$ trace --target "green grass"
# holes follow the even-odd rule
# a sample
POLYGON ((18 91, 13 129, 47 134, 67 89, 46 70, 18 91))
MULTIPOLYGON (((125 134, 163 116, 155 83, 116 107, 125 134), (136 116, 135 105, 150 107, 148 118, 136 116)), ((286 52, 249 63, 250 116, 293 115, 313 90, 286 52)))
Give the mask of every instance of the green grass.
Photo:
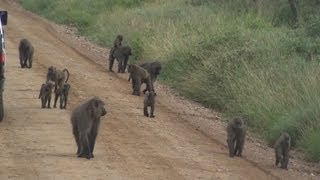
POLYGON ((159 60, 164 66, 160 79, 164 83, 169 85, 182 95, 222 112, 226 118, 241 114, 246 116, 251 130, 267 140, 270 146, 282 131, 288 131, 292 137, 294 146, 304 150, 309 160, 319 161, 320 153, 319 133, 320 129, 320 61, 320 4, 315 0, 299 1, 299 23, 292 22, 292 14, 286 0, 272 0, 260 1, 255 5, 253 1, 231 0, 131 0, 98 0, 94 1, 84 0, 80 1, 72 0, 24 0, 20 3, 27 9, 60 23, 76 26, 81 34, 103 46, 110 47, 117 34, 124 34, 125 43, 132 47, 134 55, 130 62, 159 60), (311 53, 313 61, 306 61, 311 53))

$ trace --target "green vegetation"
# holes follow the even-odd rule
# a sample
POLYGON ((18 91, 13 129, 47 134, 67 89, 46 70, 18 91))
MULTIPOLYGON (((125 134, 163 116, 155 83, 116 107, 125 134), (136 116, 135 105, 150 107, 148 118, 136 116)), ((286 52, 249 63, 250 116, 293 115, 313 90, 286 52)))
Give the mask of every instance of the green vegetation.
POLYGON ((25 8, 40 14, 59 23, 69 24, 77 27, 80 34, 104 46, 110 47, 116 35, 120 33, 124 35, 126 43, 133 47, 134 57, 130 60, 135 61, 139 60, 146 61, 159 60, 165 65, 161 80, 175 89, 183 95, 212 108, 219 110, 227 117, 237 114, 242 114, 248 117, 248 123, 252 131, 256 132, 272 144, 282 131, 288 131, 293 138, 293 144, 306 152, 308 158, 313 161, 320 161, 320 85, 320 12, 320 0, 309 0, 299 1, 297 18, 286 0, 256 0, 257 4, 252 0, 102 0, 81 0, 24 0, 20 2, 25 8))

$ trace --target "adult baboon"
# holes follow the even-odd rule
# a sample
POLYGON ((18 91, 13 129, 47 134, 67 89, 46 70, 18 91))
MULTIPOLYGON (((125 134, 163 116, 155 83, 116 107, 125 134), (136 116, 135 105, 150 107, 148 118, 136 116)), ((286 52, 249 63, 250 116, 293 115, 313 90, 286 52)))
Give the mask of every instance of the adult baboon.
POLYGON ((227 142, 229 150, 229 156, 231 157, 238 156, 242 156, 242 153, 245 141, 246 131, 246 126, 243 120, 239 117, 235 117, 233 120, 228 123, 227 128, 227 142))
POLYGON ((110 50, 109 55, 109 71, 113 72, 113 70, 112 69, 115 57, 114 58, 114 53, 116 49, 122 46, 123 36, 121 35, 117 35, 115 40, 114 41, 113 46, 110 50))
POLYGON ((66 69, 61 70, 57 70, 56 67, 52 66, 51 65, 48 69, 47 76, 47 81, 51 80, 51 81, 55 82, 55 87, 54 92, 56 92, 58 87, 59 85, 59 87, 63 87, 63 84, 68 82, 69 77, 69 73, 68 69, 64 68, 66 69), (67 74, 67 75, 64 73, 65 71, 67 74))
POLYGON ((33 58, 34 48, 30 42, 30 41, 26 39, 22 39, 20 42, 19 47, 19 56, 21 68, 26 68, 24 67, 32 68, 32 64, 33 58), (28 65, 27 66, 27 61, 30 64, 28 65))
POLYGON ((50 108, 51 99, 51 95, 53 87, 53 83, 49 81, 43 84, 42 85, 40 90, 39 97, 38 96, 39 100, 41 97, 41 107, 44 108, 46 107, 46 103, 47 104, 47 108, 50 108))
POLYGON ((77 157, 83 157, 89 159, 94 157, 93 153, 96 139, 100 123, 101 116, 106 116, 107 112, 105 108, 105 104, 99 97, 95 96, 84 102, 75 108, 72 113, 71 118, 71 122, 73 129, 73 133, 77 146, 77 157))
POLYGON ((68 99, 69 90, 71 86, 67 83, 65 83, 64 82, 63 87, 59 87, 55 93, 54 109, 55 107, 56 109, 56 104, 59 97, 60 99, 60 109, 66 109, 66 107, 68 99))
POLYGON ((147 92, 145 95, 144 102, 144 115, 147 117, 153 118, 155 117, 154 115, 155 103, 155 99, 156 93, 152 91, 149 91, 151 92, 147 92), (148 107, 150 107, 150 117, 148 111, 148 107))
POLYGON ((135 95, 140 96, 140 92, 141 86, 142 83, 146 83, 147 90, 150 92, 151 91, 153 91, 153 87, 149 73, 143 68, 137 65, 133 64, 134 65, 129 65, 128 70, 129 74, 130 73, 128 81, 129 80, 131 79, 132 83, 133 92, 132 95, 135 95))
POLYGON ((274 147, 275 151, 276 159, 275 164, 277 167, 280 161, 281 166, 280 167, 284 169, 287 169, 288 164, 289 160, 289 154, 291 143, 291 138, 289 134, 285 132, 281 134, 281 135, 275 143, 274 147))
MULTIPOLYGON (((141 64, 140 66, 147 70, 149 72, 152 84, 156 81, 157 76, 159 75, 162 68, 161 65, 161 63, 157 61, 153 62, 149 62, 141 64)), ((146 89, 144 89, 143 92, 144 93, 148 90, 146 89)))
POLYGON ((118 63, 118 71, 116 72, 120 73, 124 73, 127 66, 128 60, 129 60, 129 56, 131 56, 132 55, 131 50, 132 49, 128 46, 122 46, 118 48, 117 48, 114 53, 114 58, 117 59, 118 63))

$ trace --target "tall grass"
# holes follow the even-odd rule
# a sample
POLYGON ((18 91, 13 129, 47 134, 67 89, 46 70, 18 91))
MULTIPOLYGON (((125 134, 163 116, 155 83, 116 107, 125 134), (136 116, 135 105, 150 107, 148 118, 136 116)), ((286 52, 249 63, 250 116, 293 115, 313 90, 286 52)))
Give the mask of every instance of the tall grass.
POLYGON ((293 26, 290 11, 286 0, 274 0, 260 1, 256 4, 252 4, 253 1, 231 0, 217 0, 213 1, 203 0, 174 0, 170 1, 162 0, 99 0, 93 1, 85 0, 81 1, 71 0, 25 0, 21 2, 24 7, 55 21, 61 23, 74 25, 79 29, 79 33, 104 46, 110 47, 115 36, 120 33, 124 35, 126 43, 133 47, 134 57, 129 61, 150 61, 157 60, 162 62, 164 66, 160 79, 175 89, 181 94, 207 106, 222 111, 227 118, 237 114, 242 114, 248 116, 248 124, 253 132, 259 132, 271 145, 283 130, 290 133, 293 139, 293 144, 306 152, 308 158, 313 161, 320 161, 320 144, 319 140, 320 120, 320 87, 319 83, 320 75, 319 66, 320 42, 320 13, 316 10, 320 7, 314 0, 307 0, 299 4, 299 21, 297 26, 293 26))

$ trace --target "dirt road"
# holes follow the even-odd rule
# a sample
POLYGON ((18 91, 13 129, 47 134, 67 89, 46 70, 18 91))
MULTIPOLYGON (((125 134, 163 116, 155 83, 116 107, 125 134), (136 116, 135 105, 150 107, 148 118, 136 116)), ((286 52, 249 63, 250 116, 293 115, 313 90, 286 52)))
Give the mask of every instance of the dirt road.
POLYGON ((8 25, 5 30, 7 43, 7 55, 5 95, 5 119, 0 124, 0 179, 176 179, 246 179, 315 179, 320 178, 310 174, 309 166, 302 165, 296 160, 290 162, 291 171, 283 171, 273 167, 273 155, 271 150, 257 147, 255 142, 248 141, 248 146, 244 153, 244 158, 229 158, 225 144, 224 124, 218 121, 215 113, 174 96, 165 87, 158 85, 157 105, 154 119, 144 118, 142 111, 143 97, 132 96, 130 85, 126 80, 128 74, 122 75, 108 73, 104 61, 87 46, 77 46, 77 41, 72 42, 70 35, 62 34, 51 24, 23 10, 15 4, 2 1, 0 7, 9 11, 8 25), (106 103, 108 114, 102 121, 95 151, 95 158, 90 160, 75 158, 76 146, 71 132, 70 115, 72 108, 80 102, 94 95, 100 96, 106 103), (45 81, 46 69, 52 65, 61 68, 68 68, 71 74, 70 83, 72 87, 69 105, 66 110, 54 109, 40 109, 40 102, 37 98, 41 84, 45 81), (35 48, 34 65, 32 69, 20 69, 18 57, 18 44, 21 38, 28 38, 33 44, 35 48), (265 152, 272 157, 263 157, 260 152, 265 152), (80 53, 88 54, 90 59, 80 53))

